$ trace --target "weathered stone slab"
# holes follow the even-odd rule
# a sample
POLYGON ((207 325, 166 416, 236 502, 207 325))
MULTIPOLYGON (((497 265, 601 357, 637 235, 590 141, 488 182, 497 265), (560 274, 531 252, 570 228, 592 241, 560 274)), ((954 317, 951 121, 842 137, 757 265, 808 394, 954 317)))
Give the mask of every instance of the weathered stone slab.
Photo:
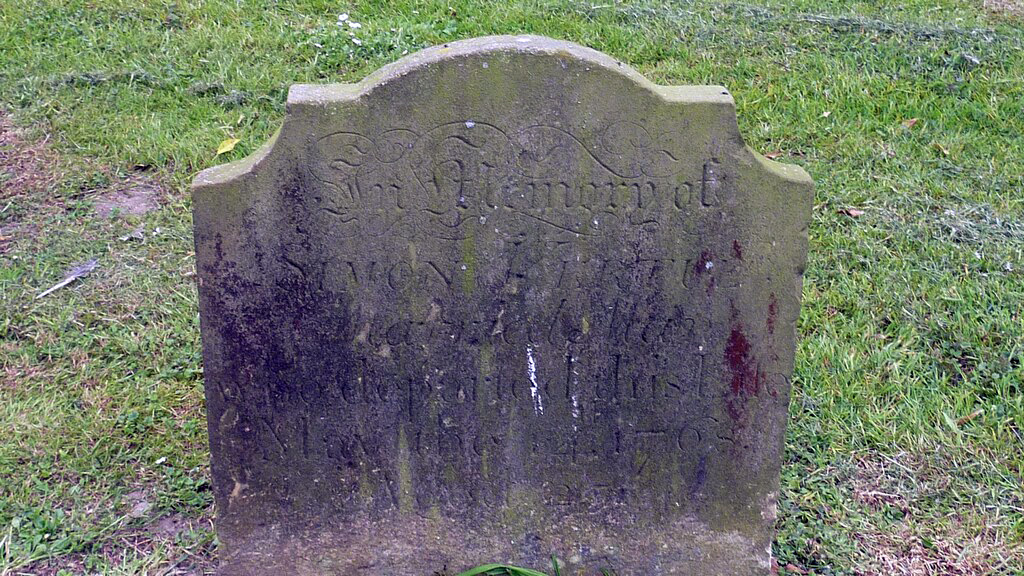
POLYGON ((565 563, 563 574, 591 575, 606 567, 625 575, 767 574, 813 185, 803 170, 770 162, 743 146, 730 94, 718 86, 655 86, 628 67, 588 48, 537 37, 493 37, 427 49, 379 71, 357 85, 293 86, 282 130, 261 150, 245 160, 205 171, 194 182, 194 215, 213 479, 224 575, 328 574, 369 576, 453 574, 479 563, 506 561, 547 571, 553 554, 565 563))

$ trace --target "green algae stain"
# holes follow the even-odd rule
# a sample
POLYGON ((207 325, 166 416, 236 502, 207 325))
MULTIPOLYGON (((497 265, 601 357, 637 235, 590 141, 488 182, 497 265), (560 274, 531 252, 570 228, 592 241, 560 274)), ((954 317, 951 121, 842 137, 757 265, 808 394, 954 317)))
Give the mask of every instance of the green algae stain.
POLYGON ((531 527, 543 524, 543 513, 545 506, 542 498, 535 492, 522 486, 512 488, 508 493, 501 517, 503 528, 511 534, 523 534, 530 531, 531 527))
POLYGON ((475 272, 477 263, 475 241, 474 236, 470 233, 462 242, 462 287, 464 294, 471 295, 475 287, 475 272))
POLYGON ((402 513, 411 513, 414 507, 413 484, 411 465, 411 455, 404 427, 401 427, 399 431, 398 448, 398 468, 399 490, 398 494, 399 504, 399 508, 402 513))
POLYGON ((409 242, 409 264, 411 269, 415 272, 417 269, 418 260, 417 247, 414 242, 409 242))
POLYGON ((480 468, 482 477, 486 480, 490 480, 490 474, 489 455, 488 451, 486 447, 481 450, 480 463, 480 468))

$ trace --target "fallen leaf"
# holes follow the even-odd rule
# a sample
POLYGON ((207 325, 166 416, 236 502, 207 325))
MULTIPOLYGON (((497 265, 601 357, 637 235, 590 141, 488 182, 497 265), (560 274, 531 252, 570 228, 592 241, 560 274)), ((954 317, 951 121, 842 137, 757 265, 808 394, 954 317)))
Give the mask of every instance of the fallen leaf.
POLYGON ((932 145, 937 149, 944 155, 948 156, 950 153, 948 149, 940 143, 936 142, 932 145))
POLYGON ((919 121, 919 119, 915 117, 904 121, 902 123, 903 126, 909 129, 909 128, 913 128, 919 121))
POLYGON ((978 409, 973 412, 967 415, 960 418, 956 421, 956 424, 961 426, 970 422, 982 414, 983 414, 984 410, 982 409, 978 409))
POLYGON ((217 149, 216 155, 220 155, 232 151, 240 140, 234 138, 230 138, 225 140, 220 143, 217 149))
POLYGON ((140 226, 128 234, 123 236, 119 237, 119 240, 124 241, 138 240, 140 241, 144 240, 144 226, 140 226))
POLYGON ((764 156, 769 159, 773 160, 777 158, 782 156, 784 153, 781 151, 774 151, 772 152, 766 153, 764 156))
POLYGON ((788 563, 785 568, 789 572, 793 572, 799 574, 807 574, 807 571, 791 563, 788 563))
POLYGON ((838 213, 849 216, 854 218, 859 217, 865 214, 865 211, 859 209, 853 208, 845 208, 838 210, 838 213))

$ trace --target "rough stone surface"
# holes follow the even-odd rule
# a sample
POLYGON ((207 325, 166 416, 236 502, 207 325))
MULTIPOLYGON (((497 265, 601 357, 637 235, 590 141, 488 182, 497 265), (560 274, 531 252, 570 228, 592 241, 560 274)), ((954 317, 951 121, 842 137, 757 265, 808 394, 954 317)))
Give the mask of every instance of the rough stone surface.
POLYGON ((813 185, 802 169, 770 162, 743 145, 732 99, 721 86, 655 86, 625 65, 581 46, 537 37, 491 37, 431 48, 384 68, 357 85, 293 86, 283 128, 264 148, 243 161, 204 171, 194 183, 194 213, 212 468, 224 575, 328 574, 369 576, 449 574, 495 560, 548 571, 552 554, 563 562, 563 574, 592 575, 609 568, 621 575, 767 574, 813 185))

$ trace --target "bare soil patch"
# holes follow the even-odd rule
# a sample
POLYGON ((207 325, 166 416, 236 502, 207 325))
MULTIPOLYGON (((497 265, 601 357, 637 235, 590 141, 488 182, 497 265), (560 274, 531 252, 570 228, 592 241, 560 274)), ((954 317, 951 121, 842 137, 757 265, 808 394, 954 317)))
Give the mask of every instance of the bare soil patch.
POLYGON ((140 178, 132 178, 111 190, 105 191, 95 198, 94 204, 97 214, 105 218, 127 215, 140 216, 159 208, 160 204, 158 199, 163 195, 163 190, 154 183, 140 178))

